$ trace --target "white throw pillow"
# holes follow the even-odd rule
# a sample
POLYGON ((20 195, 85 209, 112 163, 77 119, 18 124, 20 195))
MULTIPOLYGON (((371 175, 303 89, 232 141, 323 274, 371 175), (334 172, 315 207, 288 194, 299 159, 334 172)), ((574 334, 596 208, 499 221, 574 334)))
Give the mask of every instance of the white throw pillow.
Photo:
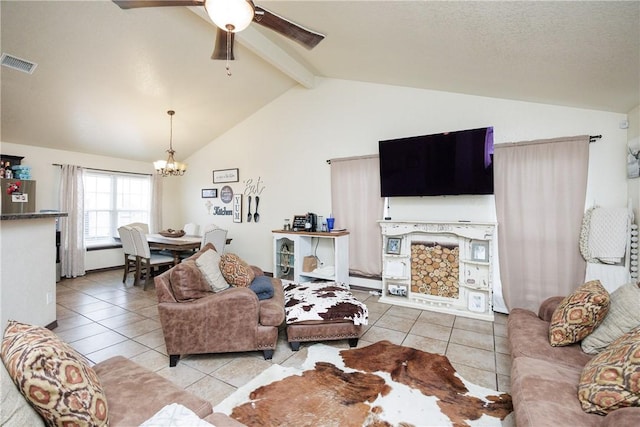
POLYGON ((140 427, 215 427, 215 426, 198 417, 198 415, 188 408, 177 403, 173 403, 164 407, 151 418, 144 422, 140 427))
POLYGON ((640 287, 634 282, 622 286, 615 290, 610 296, 610 308, 608 313, 601 324, 589 335, 582 340, 581 347, 584 352, 590 354, 597 354, 603 351, 610 343, 636 327, 640 325, 640 287))
POLYGON ((228 288, 229 286, 221 272, 219 265, 220 263, 220 255, 214 250, 208 250, 203 253, 195 260, 196 264, 202 273, 214 292, 218 292, 228 288))

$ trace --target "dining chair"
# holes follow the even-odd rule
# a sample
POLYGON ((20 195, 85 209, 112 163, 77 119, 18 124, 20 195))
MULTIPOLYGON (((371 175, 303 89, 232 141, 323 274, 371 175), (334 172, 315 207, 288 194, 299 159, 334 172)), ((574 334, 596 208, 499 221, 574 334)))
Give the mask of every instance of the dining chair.
POLYGON ((194 223, 188 223, 184 225, 183 230, 184 230, 186 235, 197 236, 199 235, 199 225, 194 223))
POLYGON ((203 247, 208 243, 212 243, 219 254, 223 254, 226 244, 227 230, 218 228, 211 230, 207 231, 203 234, 201 247, 203 247))
POLYGON ((136 271, 136 277, 134 282, 134 286, 139 282, 141 274, 145 273, 145 282, 142 290, 146 290, 147 285, 152 282, 153 271, 162 266, 174 266, 174 258, 171 256, 154 253, 151 252, 146 236, 142 229, 137 227, 131 227, 131 232, 138 261, 136 271))
POLYGON ((133 223, 128 224, 125 226, 132 227, 136 227, 141 228, 144 234, 149 234, 150 230, 149 226, 147 223, 135 222, 133 223))
POLYGON ((218 229, 222 228, 217 225, 212 223, 208 224, 206 224, 202 229, 202 235, 204 236, 205 233, 212 230, 218 229))
POLYGON ((123 283, 127 282, 126 281, 127 275, 131 272, 136 273, 137 269, 137 256, 132 234, 131 233, 131 228, 127 226, 120 226, 118 230, 124 254, 124 268, 123 283))

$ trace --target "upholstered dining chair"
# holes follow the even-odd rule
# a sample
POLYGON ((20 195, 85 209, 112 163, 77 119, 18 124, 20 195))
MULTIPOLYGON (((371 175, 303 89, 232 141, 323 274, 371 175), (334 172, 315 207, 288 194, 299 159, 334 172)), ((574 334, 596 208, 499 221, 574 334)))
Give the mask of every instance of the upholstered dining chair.
POLYGON ((217 228, 212 230, 206 231, 203 235, 202 240, 201 247, 203 247, 208 243, 212 243, 219 254, 223 254, 226 244, 227 234, 228 230, 217 228))
POLYGON ((203 235, 208 231, 209 231, 221 228, 217 224, 211 223, 207 224, 202 227, 202 235, 203 235))
POLYGON ((131 228, 127 226, 122 226, 118 228, 119 237, 121 241, 124 254, 124 268, 123 283, 127 282, 126 281, 127 275, 132 272, 135 274, 137 271, 137 259, 135 246, 133 241, 133 237, 131 233, 131 228))
POLYGON ((150 233, 150 229, 148 224, 139 222, 135 222, 125 225, 128 227, 136 227, 140 228, 143 232, 144 234, 148 234, 150 233))
POLYGON ((186 235, 197 236, 199 235, 199 225, 194 223, 188 223, 184 225, 183 230, 184 230, 186 235))
POLYGON ((137 262, 136 277, 134 282, 134 286, 139 282, 142 273, 144 273, 145 279, 143 290, 146 290, 147 285, 152 282, 153 271, 162 266, 174 266, 174 257, 151 252, 146 236, 142 229, 135 227, 130 227, 135 249, 136 249, 137 262))

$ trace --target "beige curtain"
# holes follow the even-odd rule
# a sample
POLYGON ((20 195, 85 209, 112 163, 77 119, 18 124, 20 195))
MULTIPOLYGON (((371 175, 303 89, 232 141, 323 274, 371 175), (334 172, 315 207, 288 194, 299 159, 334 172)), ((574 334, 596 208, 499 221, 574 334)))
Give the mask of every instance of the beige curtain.
POLYGON ((377 155, 353 158, 331 159, 331 178, 332 212, 335 219, 335 228, 346 228, 350 233, 349 246, 350 272, 367 276, 381 276, 381 252, 382 244, 381 231, 377 221, 381 218, 383 206, 383 199, 380 195, 379 162, 377 155))
POLYGON ((156 233, 162 230, 162 188, 163 178, 159 175, 155 174, 151 176, 151 201, 150 224, 150 230, 152 233, 156 233))
POLYGON ((579 236, 585 203, 588 165, 588 136, 581 136, 508 144, 496 144, 494 156, 495 164, 495 192, 497 216, 499 227, 498 233, 501 281, 506 304, 509 309, 520 307, 537 311, 541 302, 548 297, 568 294, 584 281, 585 273, 585 263, 579 252, 579 236))
POLYGON ((64 164, 61 168, 59 203, 61 212, 66 212, 69 216, 59 218, 60 230, 60 248, 61 276, 71 278, 85 275, 84 215, 84 198, 83 171, 82 167, 64 164))

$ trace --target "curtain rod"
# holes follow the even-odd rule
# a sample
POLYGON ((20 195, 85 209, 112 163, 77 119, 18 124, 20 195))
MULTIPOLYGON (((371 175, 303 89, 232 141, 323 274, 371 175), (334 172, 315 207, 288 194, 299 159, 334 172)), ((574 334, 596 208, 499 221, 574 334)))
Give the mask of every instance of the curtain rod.
POLYGON ((326 160, 326 164, 331 164, 333 160, 334 161, 345 161, 356 160, 373 158, 378 157, 378 154, 373 154, 369 155, 365 155, 348 157, 331 159, 326 160))
POLYGON ((602 138, 602 135, 590 135, 589 138, 589 143, 597 142, 595 141, 602 138))
MULTIPOLYGON (((144 173, 130 172, 113 170, 101 169, 96 168, 82 167, 87 170, 104 172, 113 173, 121 173, 137 175, 152 176, 152 174, 144 173)), ((51 165, 61 167, 64 165, 60 164, 54 163, 51 165)))

